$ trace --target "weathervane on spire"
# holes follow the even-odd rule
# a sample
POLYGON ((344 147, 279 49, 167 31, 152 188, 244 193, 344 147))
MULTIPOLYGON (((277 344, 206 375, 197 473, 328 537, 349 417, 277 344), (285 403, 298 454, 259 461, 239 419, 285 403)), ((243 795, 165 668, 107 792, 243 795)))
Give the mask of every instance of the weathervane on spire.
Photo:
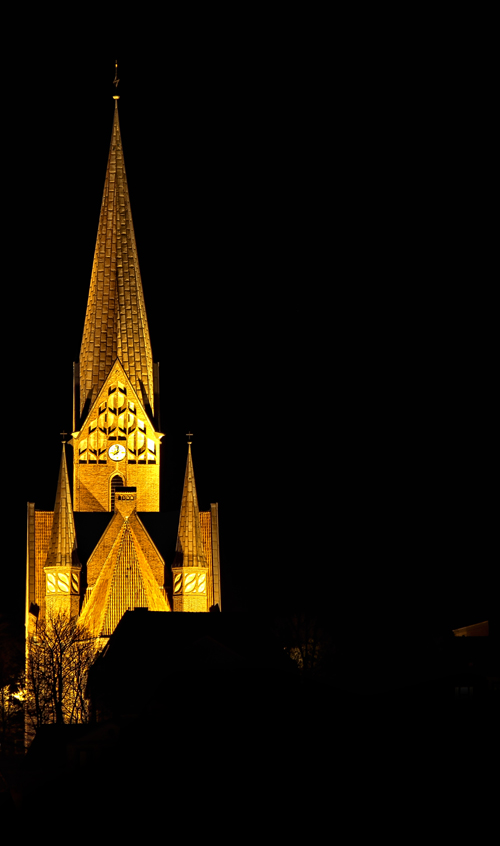
POLYGON ((64 431, 60 433, 61 437, 63 438, 62 442, 63 444, 66 443, 66 437, 68 433, 67 433, 64 431))
MULTIPOLYGON (((118 69, 118 63, 116 59, 115 62, 115 77, 113 81, 113 83, 117 89, 119 83, 118 72, 117 67, 118 69)), ((119 95, 115 94, 114 96, 113 94, 113 98, 116 102, 119 98, 119 95)), ((117 103, 115 103, 115 106, 117 106, 117 103)))
POLYGON ((193 443, 192 442, 191 440, 192 436, 193 433, 190 432, 185 435, 189 438, 188 443, 189 444, 193 443))

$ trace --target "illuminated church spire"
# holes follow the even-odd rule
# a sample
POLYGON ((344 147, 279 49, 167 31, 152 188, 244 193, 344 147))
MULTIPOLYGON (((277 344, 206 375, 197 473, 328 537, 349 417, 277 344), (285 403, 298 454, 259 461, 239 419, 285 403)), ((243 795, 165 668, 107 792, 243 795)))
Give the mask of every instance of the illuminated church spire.
POLYGON ((191 449, 191 440, 189 440, 187 461, 179 522, 176 550, 172 569, 174 580, 174 611, 208 611, 207 585, 208 566, 203 544, 191 449))
POLYGON ((65 443, 63 442, 62 454, 51 533, 45 567, 46 581, 46 596, 47 610, 57 611, 64 610, 74 616, 78 615, 79 609, 80 575, 81 565, 78 559, 76 537, 65 451, 65 443))
POLYGON ((75 365, 73 431, 74 463, 74 511, 112 511, 116 484, 137 487, 137 507, 139 511, 159 511, 159 470, 161 433, 159 427, 158 366, 153 360, 130 206, 118 114, 118 95, 115 94, 113 126, 79 363, 75 365))
POLYGON ((118 114, 118 95, 114 95, 115 105, 112 134, 99 222, 79 364, 79 413, 82 413, 87 402, 94 402, 116 359, 119 358, 133 386, 145 405, 154 410, 153 360, 129 197, 118 114))

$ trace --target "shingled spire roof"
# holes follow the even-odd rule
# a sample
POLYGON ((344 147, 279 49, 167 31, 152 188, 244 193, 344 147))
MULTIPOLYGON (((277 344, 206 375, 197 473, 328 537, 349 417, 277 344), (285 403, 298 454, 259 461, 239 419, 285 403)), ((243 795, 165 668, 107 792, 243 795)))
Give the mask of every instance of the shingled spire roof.
POLYGON ((96 243, 80 358, 80 414, 89 398, 93 404, 116 358, 120 359, 136 391, 154 412, 153 361, 128 191, 116 97, 112 135, 96 243))
POLYGON ((51 534, 46 562, 47 567, 61 566, 59 567, 79 566, 76 550, 76 537, 65 451, 65 444, 63 444, 61 461, 51 534))
POLYGON ((190 442, 188 442, 188 453, 180 515, 176 549, 173 567, 207 567, 208 565, 203 547, 198 504, 190 442))

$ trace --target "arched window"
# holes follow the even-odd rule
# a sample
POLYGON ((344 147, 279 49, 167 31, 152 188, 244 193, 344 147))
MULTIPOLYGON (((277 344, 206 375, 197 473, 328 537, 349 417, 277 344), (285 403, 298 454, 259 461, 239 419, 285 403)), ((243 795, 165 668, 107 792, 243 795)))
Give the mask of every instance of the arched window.
POLYGON ((115 495, 116 489, 125 486, 125 482, 122 476, 116 473, 111 479, 110 490, 110 511, 115 511, 115 495))

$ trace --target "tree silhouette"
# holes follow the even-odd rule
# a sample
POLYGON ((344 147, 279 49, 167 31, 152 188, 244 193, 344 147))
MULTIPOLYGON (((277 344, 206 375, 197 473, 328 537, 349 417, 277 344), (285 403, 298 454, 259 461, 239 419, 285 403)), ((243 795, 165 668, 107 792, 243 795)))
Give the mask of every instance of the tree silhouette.
POLYGON ((27 729, 35 730, 42 724, 57 724, 86 723, 89 718, 88 704, 85 698, 85 688, 89 669, 95 657, 95 642, 86 629, 78 625, 77 621, 61 611, 48 616, 45 620, 39 621, 36 629, 28 638, 26 666, 26 707, 27 729))

